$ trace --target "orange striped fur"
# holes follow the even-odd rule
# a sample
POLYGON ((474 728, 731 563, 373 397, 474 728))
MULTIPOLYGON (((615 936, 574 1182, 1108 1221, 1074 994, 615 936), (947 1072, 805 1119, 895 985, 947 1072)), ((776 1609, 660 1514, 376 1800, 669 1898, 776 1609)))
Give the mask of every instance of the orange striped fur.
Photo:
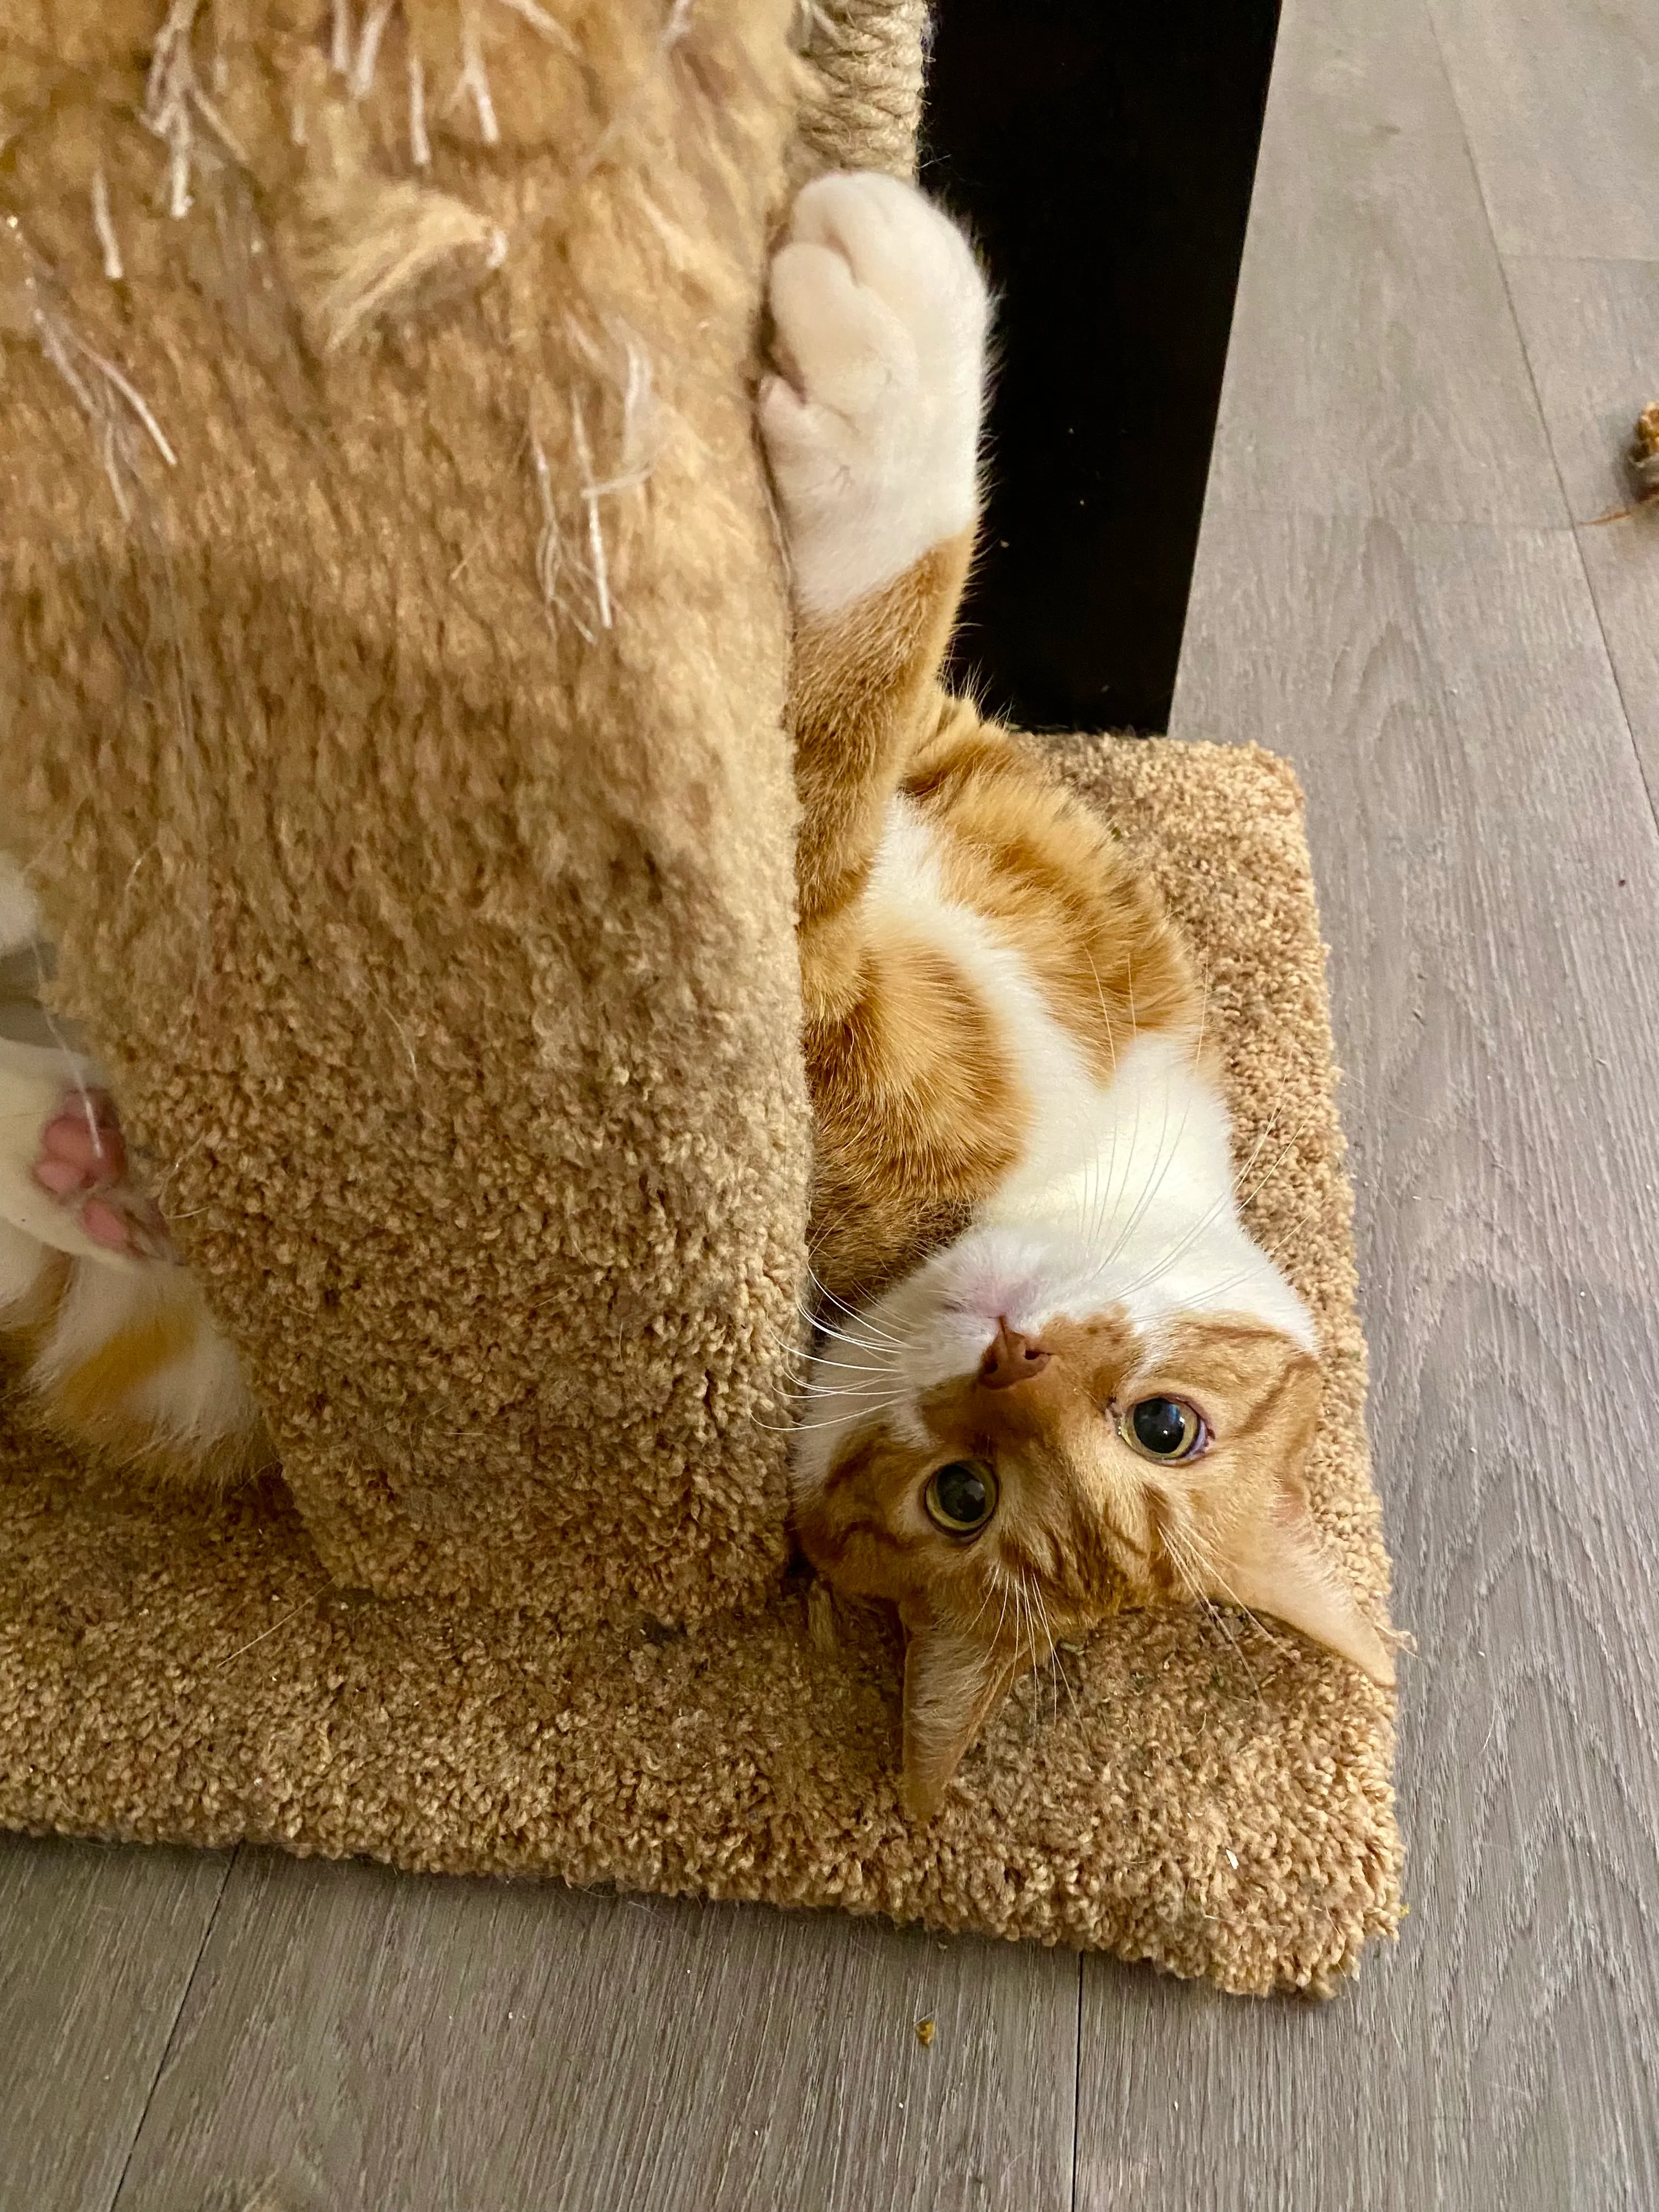
POLYGON ((1013 1389, 983 1387, 977 1345, 958 1371, 865 1419, 857 1394, 867 1370, 872 1399, 899 1390, 892 1349, 914 1323, 919 1262, 951 1251, 995 1199, 1035 1139, 1043 1107, 1024 1084, 998 1005, 937 940, 884 916, 870 888, 893 805, 906 803, 931 837, 945 898, 981 917, 1105 1091, 1137 1039, 1169 1038, 1196 1080, 1206 1079, 1201 996, 1192 963, 1152 888, 1105 827, 1073 804, 1032 749, 938 689, 933 672, 965 565, 959 544, 942 550, 847 616, 804 630, 795 724, 802 804, 801 946, 806 1052, 819 1138, 811 1233, 823 1329, 805 1396, 808 1425, 853 1401, 833 1451, 798 1453, 797 1535, 808 1557, 838 1589, 896 1606, 908 1630, 904 1772, 908 1802, 923 1814, 935 1806, 964 1750, 1017 1676, 1124 1607, 1214 1597, 1279 1613, 1382 1678, 1392 1674, 1386 1648, 1323 1568, 1303 1486, 1321 1401, 1317 1360, 1304 1338, 1241 1311, 1178 1316, 1150 1335, 1120 1301, 1080 1316, 1054 1299, 1041 1325, 1042 1370, 1013 1389), (1200 1407, 1214 1442, 1189 1467, 1153 1469, 1126 1449, 1113 1424, 1127 1406, 1164 1395, 1200 1407), (930 1475, 959 1460, 993 1467, 1000 1491, 994 1522, 970 1541, 935 1527, 921 1501, 930 1475))

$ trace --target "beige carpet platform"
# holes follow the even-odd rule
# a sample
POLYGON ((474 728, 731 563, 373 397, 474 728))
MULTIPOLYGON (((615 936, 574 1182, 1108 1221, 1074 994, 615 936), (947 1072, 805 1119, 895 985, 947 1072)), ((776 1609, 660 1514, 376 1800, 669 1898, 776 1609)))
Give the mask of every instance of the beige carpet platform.
MULTIPOLYGON (((1329 1984, 1397 1919, 1400 1854, 1391 1803, 1392 1700, 1327 1654, 1228 1614, 1126 1615, 1059 1671, 1033 1677, 971 1757, 939 1820, 917 1832, 897 1810, 898 1650, 885 1634, 844 1625, 833 1650, 809 1636, 805 1589, 788 1582, 762 1608, 673 1631, 647 1616, 560 1635, 536 1614, 370 1597, 332 1585, 296 1515, 277 1493, 246 1494, 213 1513, 152 1506, 15 1442, 0 1491, 0 1824, 216 1844, 249 1837, 323 1854, 368 1853, 416 1869, 554 1873, 568 1880, 921 1917, 937 1926, 1107 1948, 1243 1990, 1329 1984)), ((1328 1362, 1325 1428, 1311 1478, 1317 1518, 1367 1597, 1380 1607, 1388 1581, 1361 1422, 1364 1380, 1317 928, 1293 777, 1261 751, 1107 740, 1077 750, 1070 773, 1155 860, 1206 963, 1246 1156, 1266 1131, 1250 1212, 1316 1308, 1328 1362)), ((649 1483, 648 1460, 618 1478, 649 1483)))

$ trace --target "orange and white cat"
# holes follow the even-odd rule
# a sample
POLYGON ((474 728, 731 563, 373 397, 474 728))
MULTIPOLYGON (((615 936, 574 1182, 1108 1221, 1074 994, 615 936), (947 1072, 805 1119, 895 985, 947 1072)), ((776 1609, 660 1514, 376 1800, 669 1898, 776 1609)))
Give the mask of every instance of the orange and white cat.
POLYGON ((791 557, 799 618, 792 709, 802 813, 799 872, 806 1054, 819 1127, 812 1238, 823 1299, 794 1450, 796 1533, 808 1559, 837 1588, 896 1605, 907 1633, 902 1781, 914 1812, 934 1808, 964 1752, 1018 1675, 1125 1605, 1212 1597, 1272 1613, 1387 1683, 1389 1650, 1322 1553, 1303 1482, 1321 1408, 1316 1331, 1298 1295, 1244 1229, 1235 1201, 1230 1129, 1192 963, 1152 888, 1105 828, 1066 797, 1037 756, 937 682, 971 549, 987 309, 982 280, 959 233, 915 190, 881 175, 823 178, 802 191, 770 277, 775 363, 758 410, 791 557))
MULTIPOLYGON (((937 678, 971 551, 987 315, 984 286, 963 238, 917 191, 882 175, 823 178, 800 194, 770 276, 775 360, 757 404, 788 549, 799 617, 792 707, 802 814, 798 867, 805 1048, 817 1120, 813 1253, 824 1293, 795 1452, 794 1522, 806 1555, 836 1586, 896 1606, 908 1634, 903 1771, 910 1806, 931 1811, 970 1741, 1018 1675, 1126 1604, 1219 1597, 1272 1613, 1388 1682, 1389 1648, 1321 1554, 1303 1483, 1321 1402, 1316 1332, 1302 1302, 1239 1219, 1228 1128, 1192 963, 1153 891, 1103 824, 1066 797, 1037 754, 941 690, 937 678)), ((137 1184, 100 1072, 31 1003, 35 919, 21 875, 0 859, 0 1326, 21 1350, 26 1388, 51 1425, 71 1440, 173 1475, 219 1478, 270 1461, 258 1410, 154 1204, 137 1184)))

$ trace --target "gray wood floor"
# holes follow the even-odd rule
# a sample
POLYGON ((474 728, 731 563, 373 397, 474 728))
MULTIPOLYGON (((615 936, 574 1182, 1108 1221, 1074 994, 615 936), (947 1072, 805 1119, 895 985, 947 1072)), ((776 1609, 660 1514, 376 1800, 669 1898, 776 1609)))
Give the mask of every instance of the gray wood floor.
POLYGON ((1405 1622, 1421 1646, 1407 1674, 1401 1780, 1413 1909, 1401 1944, 1332 2006, 1238 2003, 1093 1960, 933 1939, 842 1921, 408 1878, 247 1851, 229 1859, 0 1838, 0 2208, 14 2212, 505 2212, 958 2207, 1152 2212, 1646 2212, 1659 2202, 1659 1620, 1653 1297, 1659 1199, 1659 516, 1596 523, 1624 495, 1615 458, 1638 408, 1659 395, 1659 9, 1629 0, 1287 0, 1175 716, 1177 735, 1260 739, 1297 759, 1309 790, 1357 1181, 1376 1441, 1405 1622))

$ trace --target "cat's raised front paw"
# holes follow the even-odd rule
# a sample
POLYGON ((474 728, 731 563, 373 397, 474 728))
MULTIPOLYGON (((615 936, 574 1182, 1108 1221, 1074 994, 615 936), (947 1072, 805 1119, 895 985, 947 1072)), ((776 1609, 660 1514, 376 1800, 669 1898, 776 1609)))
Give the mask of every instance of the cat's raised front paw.
POLYGON ((828 614, 892 580, 932 548, 970 527, 976 506, 976 454, 988 307, 984 284, 965 239, 916 189, 878 172, 823 177, 803 189, 793 207, 788 238, 773 260, 769 289, 776 374, 766 379, 758 400, 761 426, 787 535, 797 600, 807 614, 828 614))

